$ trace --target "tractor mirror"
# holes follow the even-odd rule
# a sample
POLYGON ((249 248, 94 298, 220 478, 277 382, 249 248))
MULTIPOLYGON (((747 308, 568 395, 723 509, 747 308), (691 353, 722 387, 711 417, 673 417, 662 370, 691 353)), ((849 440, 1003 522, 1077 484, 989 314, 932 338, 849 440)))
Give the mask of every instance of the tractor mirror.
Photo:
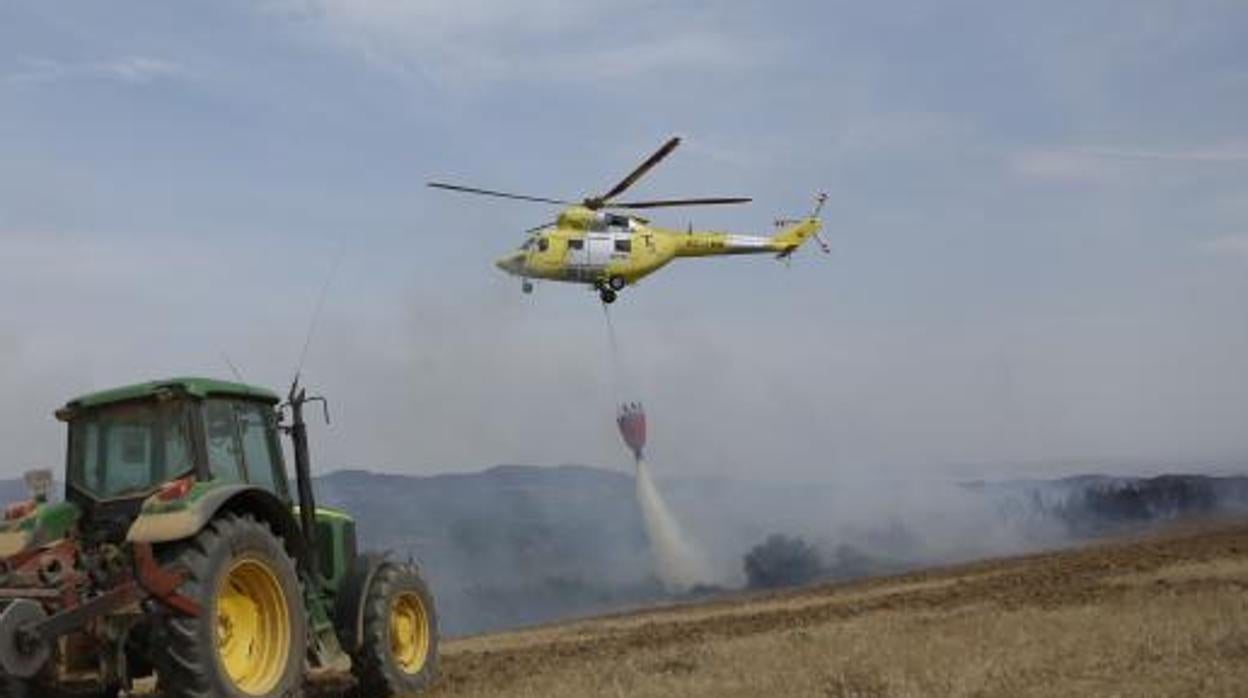
POLYGON ((53 475, 51 470, 45 469, 29 470, 24 476, 25 483, 32 499, 40 503, 44 503, 48 501, 50 496, 53 484, 53 475))

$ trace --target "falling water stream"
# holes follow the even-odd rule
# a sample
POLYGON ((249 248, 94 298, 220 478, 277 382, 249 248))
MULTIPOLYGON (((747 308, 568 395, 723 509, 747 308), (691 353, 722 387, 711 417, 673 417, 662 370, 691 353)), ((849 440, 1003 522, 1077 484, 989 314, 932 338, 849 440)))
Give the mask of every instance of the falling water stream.
POLYGON ((667 507, 652 478, 645 460, 638 460, 636 467, 636 489, 658 577, 665 587, 672 592, 684 592, 699 584, 709 583, 711 579, 709 565, 699 551, 686 539, 680 526, 667 507))

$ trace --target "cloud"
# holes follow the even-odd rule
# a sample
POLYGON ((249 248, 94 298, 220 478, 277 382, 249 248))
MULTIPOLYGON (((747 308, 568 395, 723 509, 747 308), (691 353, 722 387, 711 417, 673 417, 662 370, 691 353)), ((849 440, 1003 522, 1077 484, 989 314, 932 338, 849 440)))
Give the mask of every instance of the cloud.
POLYGON ((1166 150, 1140 148, 1100 146, 1035 148, 1019 151, 1011 156, 1010 165, 1016 173, 1026 176, 1047 179, 1074 181, 1104 181, 1120 177, 1133 165, 1231 164, 1248 163, 1248 146, 1234 143, 1219 146, 1166 150))
POLYGON ((138 56, 133 56, 109 62, 96 64, 96 70, 121 81, 136 84, 142 84, 162 79, 185 75, 186 71, 180 64, 157 58, 138 56))
POLYGON ((161 80, 185 76, 188 72, 181 64, 165 59, 147 56, 128 56, 114 59, 79 62, 70 62, 44 58, 25 58, 20 61, 21 68, 3 78, 6 83, 47 83, 75 79, 93 79, 113 81, 136 85, 146 84, 161 80))
POLYGON ((1248 261, 1248 233, 1238 235, 1226 235, 1200 243, 1200 248, 1206 252, 1222 256, 1238 257, 1248 261))
POLYGON ((1074 152, 1091 157, 1126 160, 1142 160, 1202 163, 1248 163, 1248 147, 1241 145, 1227 145, 1229 146, 1201 149, 1171 150, 1173 151, 1124 148, 1096 147, 1077 149, 1074 152))
POLYGON ((1028 177, 1043 179, 1074 182, 1103 182, 1114 178, 1120 172, 1117 164, 1091 154, 1070 150, 1033 149, 1017 153, 1010 158, 1010 166, 1015 173, 1028 177))
POLYGON ((671 10, 652 0, 636 0, 611 6, 562 0, 537 0, 519 4, 497 0, 467 0, 450 5, 439 2, 374 0, 273 0, 266 6, 270 12, 311 30, 313 35, 359 55, 376 67, 447 83, 489 83, 511 80, 582 82, 621 80, 673 70, 739 69, 759 62, 766 49, 754 40, 749 52, 741 52, 742 41, 712 27, 677 20, 671 10))

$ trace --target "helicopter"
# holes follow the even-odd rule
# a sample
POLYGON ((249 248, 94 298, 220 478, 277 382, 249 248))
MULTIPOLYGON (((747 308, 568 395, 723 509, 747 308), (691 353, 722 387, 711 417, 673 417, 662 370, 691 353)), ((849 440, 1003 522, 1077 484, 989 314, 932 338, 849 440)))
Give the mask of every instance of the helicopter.
POLYGON ((605 194, 586 197, 580 201, 538 197, 432 181, 427 183, 429 187, 476 195, 565 206, 554 221, 525 231, 527 237, 521 246, 495 262, 496 267, 522 279, 522 292, 532 293, 534 279, 587 284, 595 290, 604 304, 614 303, 619 292, 660 269, 676 258, 769 253, 786 260, 811 237, 817 240, 825 253, 830 248, 818 235, 821 225, 819 216, 827 195, 821 193, 811 214, 803 219, 775 221, 779 232, 771 236, 742 235, 722 232, 668 229, 651 225, 649 221, 628 211, 673 207, 740 204, 751 202, 751 198, 731 197, 676 199, 618 202, 617 198, 675 150, 682 140, 674 136, 605 194))

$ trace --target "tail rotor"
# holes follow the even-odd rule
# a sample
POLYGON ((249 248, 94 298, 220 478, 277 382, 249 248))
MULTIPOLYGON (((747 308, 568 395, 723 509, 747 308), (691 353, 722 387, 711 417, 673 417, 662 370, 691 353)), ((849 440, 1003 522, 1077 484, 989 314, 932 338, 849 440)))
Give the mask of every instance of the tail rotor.
POLYGON ((819 192, 816 198, 814 207, 810 215, 803 219, 778 219, 773 223, 780 232, 773 238, 779 245, 780 250, 775 257, 788 262, 795 251, 808 239, 814 239, 825 254, 831 254, 831 247, 819 234, 821 223, 819 218, 828 196, 825 192, 819 192))

